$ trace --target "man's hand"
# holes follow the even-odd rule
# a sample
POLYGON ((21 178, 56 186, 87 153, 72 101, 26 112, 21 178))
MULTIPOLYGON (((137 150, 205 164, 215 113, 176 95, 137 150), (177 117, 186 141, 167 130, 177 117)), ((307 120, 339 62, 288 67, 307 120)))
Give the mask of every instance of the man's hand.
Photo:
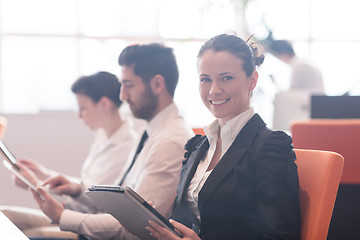
POLYGON ((82 189, 82 185, 71 181, 64 176, 63 175, 59 175, 57 176, 49 179, 44 182, 43 185, 49 185, 51 191, 56 194, 61 195, 68 195, 72 197, 78 197, 81 193, 82 189))
POLYGON ((60 218, 64 210, 64 206, 59 202, 57 201, 49 194, 43 189, 41 188, 37 188, 37 193, 33 190, 31 190, 34 198, 42 211, 44 212, 44 214, 48 216, 54 223, 59 224, 60 218))

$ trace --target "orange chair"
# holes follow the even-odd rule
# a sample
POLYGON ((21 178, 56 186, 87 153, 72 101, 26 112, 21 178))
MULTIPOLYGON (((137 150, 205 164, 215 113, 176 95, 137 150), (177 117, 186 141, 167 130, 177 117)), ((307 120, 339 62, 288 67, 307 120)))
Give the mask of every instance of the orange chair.
POLYGON ((194 133, 197 135, 205 135, 205 133, 203 129, 204 128, 193 128, 194 133))
POLYGON ((311 150, 295 149, 295 151, 297 158, 296 162, 298 166, 299 181, 300 189, 299 196, 300 200, 301 218, 301 240, 324 240, 326 239, 339 184, 343 168, 344 160, 342 156, 334 152, 311 150))
POLYGON ((293 122, 291 126, 291 130, 293 141, 295 148, 311 149, 332 151, 341 154, 344 158, 344 167, 330 224, 327 240, 348 239, 360 239, 360 232, 358 229, 360 225, 360 206, 359 202, 360 196, 360 119, 312 119, 307 121, 301 121, 293 122))
POLYGON ((5 117, 1 117, 0 115, 0 139, 2 139, 5 133, 5 131, 7 124, 7 119, 5 117))
POLYGON ((341 154, 344 158, 344 168, 341 183, 352 184, 360 184, 360 119, 313 119, 306 121, 301 121, 293 122, 291 126, 291 130, 293 142, 295 148, 333 151, 341 154))

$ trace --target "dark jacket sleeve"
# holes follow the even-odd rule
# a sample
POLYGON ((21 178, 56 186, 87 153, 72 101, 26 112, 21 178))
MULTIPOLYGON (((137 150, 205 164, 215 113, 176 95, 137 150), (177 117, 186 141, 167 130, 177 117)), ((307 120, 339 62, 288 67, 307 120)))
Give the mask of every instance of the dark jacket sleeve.
POLYGON ((280 131, 272 131, 264 140, 256 152, 254 157, 257 159, 255 168, 256 190, 256 198, 263 234, 268 239, 283 239, 298 239, 300 235, 300 220, 299 197, 299 184, 297 171, 297 167, 294 161, 296 157, 293 149, 291 137, 280 131))

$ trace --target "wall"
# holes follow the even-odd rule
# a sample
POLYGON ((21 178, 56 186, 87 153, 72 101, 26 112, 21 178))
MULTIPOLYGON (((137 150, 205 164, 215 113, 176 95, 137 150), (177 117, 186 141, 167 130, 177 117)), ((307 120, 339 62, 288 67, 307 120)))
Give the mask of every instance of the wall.
MULTIPOLYGON (((88 150, 93 139, 93 133, 77 117, 77 113, 73 112, 46 112, 37 114, 0 114, 8 119, 8 123, 3 140, 8 147, 16 157, 26 157, 35 159, 48 167, 73 176, 79 176, 82 162, 85 160, 88 150)), ((29 191, 17 188, 12 183, 10 174, 1 164, 0 169, 0 205, 11 205, 33 207, 37 206, 29 191)))

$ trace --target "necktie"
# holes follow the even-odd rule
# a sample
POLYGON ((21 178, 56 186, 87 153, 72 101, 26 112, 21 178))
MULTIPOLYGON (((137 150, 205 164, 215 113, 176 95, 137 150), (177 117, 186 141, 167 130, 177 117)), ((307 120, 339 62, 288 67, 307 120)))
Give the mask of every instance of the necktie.
POLYGON ((140 141, 135 154, 131 163, 129 167, 125 173, 119 184, 121 186, 123 183, 127 175, 131 169, 134 164, 136 159, 138 155, 141 151, 144 145, 144 143, 148 137, 147 133, 146 132, 145 130, 142 136, 141 141, 140 141))

